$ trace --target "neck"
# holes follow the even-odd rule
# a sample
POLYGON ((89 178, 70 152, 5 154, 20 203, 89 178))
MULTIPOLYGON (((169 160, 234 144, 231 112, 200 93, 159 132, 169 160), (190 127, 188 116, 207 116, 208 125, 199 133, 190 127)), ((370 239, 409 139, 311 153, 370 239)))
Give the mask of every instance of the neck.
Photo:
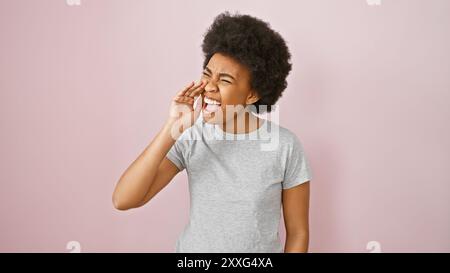
POLYGON ((234 117, 234 123, 233 121, 227 125, 226 121, 221 125, 219 125, 224 132, 235 134, 247 134, 260 128, 261 124, 261 119, 252 114, 247 111, 242 111, 244 112, 239 114, 234 117))

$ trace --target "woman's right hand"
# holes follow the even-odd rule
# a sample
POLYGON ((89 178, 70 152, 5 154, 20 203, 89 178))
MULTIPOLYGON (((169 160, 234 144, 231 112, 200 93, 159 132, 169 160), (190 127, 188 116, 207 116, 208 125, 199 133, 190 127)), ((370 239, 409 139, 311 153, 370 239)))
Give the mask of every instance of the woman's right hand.
MULTIPOLYGON (((176 94, 176 95, 172 100, 169 111, 169 119, 178 130, 182 129, 182 131, 192 126, 195 122, 199 116, 202 108, 203 100, 203 96, 201 96, 207 83, 205 80, 201 80, 200 82, 196 84, 192 82, 176 94), (197 104, 194 110, 194 103, 197 99, 197 104)), ((179 131, 175 131, 179 133, 179 131)), ((178 136, 174 136, 175 138, 178 136)))

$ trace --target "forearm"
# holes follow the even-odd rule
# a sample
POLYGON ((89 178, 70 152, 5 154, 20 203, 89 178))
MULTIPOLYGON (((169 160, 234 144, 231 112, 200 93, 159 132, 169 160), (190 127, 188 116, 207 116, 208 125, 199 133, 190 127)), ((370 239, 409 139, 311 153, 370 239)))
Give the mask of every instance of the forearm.
POLYGON ((309 233, 306 231, 302 232, 300 232, 292 234, 287 233, 286 237, 285 248, 284 252, 287 253, 305 253, 308 251, 309 239, 309 233))
POLYGON ((122 175, 118 182, 113 195, 113 201, 116 208, 123 209, 132 208, 141 202, 153 182, 159 166, 165 156, 173 145, 175 141, 171 134, 171 128, 175 121, 168 119, 157 135, 138 157, 126 170, 122 175))

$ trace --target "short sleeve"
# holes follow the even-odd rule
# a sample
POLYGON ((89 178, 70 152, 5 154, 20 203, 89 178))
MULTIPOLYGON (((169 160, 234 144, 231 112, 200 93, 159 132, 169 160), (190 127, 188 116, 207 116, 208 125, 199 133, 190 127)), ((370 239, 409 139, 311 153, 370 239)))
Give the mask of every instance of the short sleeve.
POLYGON ((285 154, 287 154, 284 176, 284 179, 282 183, 282 189, 288 189, 306 182, 312 179, 312 174, 309 163, 306 156, 302 144, 294 134, 292 145, 289 145, 289 151, 285 154))
POLYGON ((166 156, 171 162, 175 164, 180 171, 183 171, 181 170, 185 169, 186 165, 184 157, 183 146, 180 140, 176 140, 174 144, 169 151, 166 156))
POLYGON ((187 164, 187 153, 189 149, 190 137, 190 131, 191 127, 182 133, 175 142, 169 151, 166 156, 171 162, 175 164, 180 171, 181 171, 186 168, 187 164))

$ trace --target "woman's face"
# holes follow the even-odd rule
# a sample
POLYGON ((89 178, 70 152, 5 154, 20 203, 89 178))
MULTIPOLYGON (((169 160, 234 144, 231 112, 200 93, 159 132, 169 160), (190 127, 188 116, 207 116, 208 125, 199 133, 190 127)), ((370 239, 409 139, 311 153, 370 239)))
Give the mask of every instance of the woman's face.
POLYGON ((204 120, 209 123, 224 124, 232 118, 237 118, 243 111, 245 106, 253 103, 258 100, 257 94, 250 89, 250 73, 248 69, 233 59, 222 54, 217 53, 212 56, 204 70, 201 79, 208 82, 204 89, 206 90, 202 95, 204 103, 202 109, 204 120), (212 105, 208 103, 208 99, 214 100, 221 105, 212 105))

